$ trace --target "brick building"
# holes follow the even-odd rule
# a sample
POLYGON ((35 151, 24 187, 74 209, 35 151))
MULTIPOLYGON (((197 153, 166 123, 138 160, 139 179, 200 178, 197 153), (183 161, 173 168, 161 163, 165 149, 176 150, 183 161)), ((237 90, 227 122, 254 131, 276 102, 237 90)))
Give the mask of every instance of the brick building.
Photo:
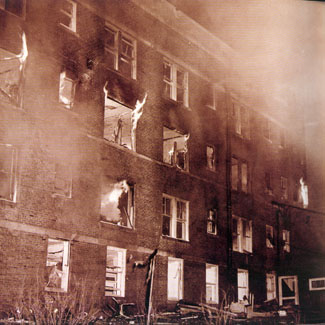
POLYGON ((290 302, 307 307, 311 296, 315 306, 321 303, 325 275, 320 263, 322 256, 322 215, 307 208, 303 126, 300 122, 288 124, 290 114, 278 116, 265 104, 262 110, 248 104, 233 85, 226 82, 234 73, 231 63, 239 57, 231 48, 166 1, 138 0, 116 1, 63 0, 55 1, 18 0, 0 2, 0 138, 1 142, 0 233, 0 300, 1 308, 8 309, 23 295, 32 292, 60 292, 64 295, 82 282, 101 304, 114 296, 123 301, 137 303, 139 310, 144 310, 146 270, 134 266, 144 263, 156 248, 152 302, 155 309, 173 308, 178 300, 221 304, 226 295, 241 300, 253 292, 256 303, 277 297, 281 305, 290 302))

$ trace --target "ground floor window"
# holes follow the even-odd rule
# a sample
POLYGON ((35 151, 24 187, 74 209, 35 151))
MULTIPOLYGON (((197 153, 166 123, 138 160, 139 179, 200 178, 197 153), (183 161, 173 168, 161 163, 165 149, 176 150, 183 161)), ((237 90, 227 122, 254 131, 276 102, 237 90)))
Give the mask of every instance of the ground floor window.
POLYGON ((168 294, 168 300, 179 300, 183 298, 183 260, 178 258, 168 257, 168 291, 167 296, 168 294))
POLYGON ((273 273, 267 273, 266 276, 266 280, 267 296, 267 300, 271 300, 276 298, 276 277, 275 273, 271 272, 273 273))
POLYGON ((219 302, 218 291, 218 265, 206 264, 206 302, 209 303, 217 303, 219 302))
POLYGON ((240 269, 238 269, 237 275, 238 293, 238 301, 247 300, 249 296, 249 274, 248 270, 240 269))
POLYGON ((281 276, 278 278, 279 284, 279 304, 282 305, 286 303, 286 302, 290 302, 294 301, 294 302, 297 306, 299 303, 298 283, 298 279, 297 276, 281 276))

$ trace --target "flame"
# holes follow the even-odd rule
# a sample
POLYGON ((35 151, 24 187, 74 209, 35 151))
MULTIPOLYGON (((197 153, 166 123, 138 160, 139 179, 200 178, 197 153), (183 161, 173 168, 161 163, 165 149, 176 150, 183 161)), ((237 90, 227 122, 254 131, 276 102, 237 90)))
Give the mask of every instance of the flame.
POLYGON ((143 113, 143 108, 147 98, 147 93, 146 93, 144 98, 142 102, 141 103, 138 99, 136 103, 136 108, 132 111, 131 118, 132 125, 131 136, 131 141, 132 139, 131 146, 134 151, 135 149, 135 133, 137 126, 138 121, 141 117, 143 113))
POLYGON ((303 178, 300 178, 300 186, 301 184, 300 190, 301 196, 303 203, 303 207, 306 208, 308 207, 308 187, 309 186, 305 185, 303 178))
POLYGON ((23 68, 23 65, 25 62, 28 56, 28 51, 27 47, 26 36, 24 32, 22 34, 22 48, 21 53, 16 57, 19 59, 20 63, 20 72, 23 68))

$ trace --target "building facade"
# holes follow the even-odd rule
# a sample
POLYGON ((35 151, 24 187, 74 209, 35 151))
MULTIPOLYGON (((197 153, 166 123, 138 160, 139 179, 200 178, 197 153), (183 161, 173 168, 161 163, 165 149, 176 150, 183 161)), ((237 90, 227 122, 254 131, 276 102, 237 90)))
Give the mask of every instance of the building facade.
POLYGON ((139 311, 146 309, 146 269, 137 266, 149 263, 154 251, 155 270, 152 277, 152 305, 157 310, 173 309, 179 300, 218 305, 253 297, 257 303, 276 298, 280 305, 290 303, 308 307, 313 299, 315 308, 323 302, 324 270, 320 263, 323 251, 322 230, 323 215, 308 209, 303 133, 302 123, 288 125, 287 120, 272 113, 272 108, 249 106, 227 80, 232 73, 230 63, 236 55, 231 48, 167 2, 147 0, 107 1, 72 0, 52 1, 21 0, 0 2, 0 111, 1 188, 0 197, 0 234, 1 250, 0 267, 1 309, 8 309, 23 296, 36 292, 50 296, 54 293, 68 294, 82 283, 99 304, 109 304, 112 297, 137 304, 139 311))

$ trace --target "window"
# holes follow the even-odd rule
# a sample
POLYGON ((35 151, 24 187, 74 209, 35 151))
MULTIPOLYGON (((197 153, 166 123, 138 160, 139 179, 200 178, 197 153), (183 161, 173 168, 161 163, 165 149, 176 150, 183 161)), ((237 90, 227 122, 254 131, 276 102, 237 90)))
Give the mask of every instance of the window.
POLYGON ((69 0, 63 0, 62 3, 62 7, 60 11, 61 16, 60 17, 60 25, 61 25, 65 27, 74 32, 78 31, 77 30, 77 23, 76 25, 77 19, 77 5, 75 1, 69 0))
POLYGON ((249 110, 245 107, 234 104, 233 107, 233 112, 232 112, 234 123, 234 129, 235 133, 243 137, 244 138, 249 139, 250 137, 250 127, 249 114, 249 110))
POLYGON ((313 278, 309 279, 309 289, 310 291, 321 290, 325 290, 325 277, 321 277, 323 278, 313 278))
POLYGON ((54 187, 54 191, 56 195, 63 196, 69 198, 71 198, 72 194, 72 178, 71 171, 70 167, 57 163, 55 166, 55 176, 54 187))
POLYGON ((233 246, 233 250, 235 251, 248 253, 252 253, 252 221, 243 218, 237 217, 233 217, 232 220, 232 230, 233 246))
POLYGON ((284 148, 286 144, 286 140, 285 131, 283 128, 280 128, 280 135, 279 144, 281 148, 284 148))
POLYGON ((302 203, 303 207, 304 208, 308 208, 308 203, 309 205, 308 198, 308 187, 305 183, 303 179, 304 178, 300 178, 300 183, 299 198, 299 202, 302 203))
POLYGON ((217 303, 219 302, 218 281, 218 265, 206 264, 206 302, 209 303, 217 303))
POLYGON ((136 79, 136 41, 131 37, 115 28, 116 27, 105 25, 105 40, 106 62, 107 66, 111 69, 119 71, 122 75, 136 79))
POLYGON ((126 250, 114 247, 107 247, 106 269, 105 292, 105 296, 110 296, 125 297, 125 281, 126 259, 126 250))
POLYGON ((273 248, 275 244, 274 241, 274 230, 272 226, 266 225, 266 247, 269 248, 273 248))
POLYGON ((9 201, 16 202, 16 191, 17 183, 16 179, 17 171, 17 149, 9 144, 0 144, 0 200, 5 200, 9 201))
POLYGON ((206 146, 206 150, 207 166, 208 169, 214 171, 216 170, 216 151, 214 146, 208 146, 210 145, 206 146))
POLYGON ((130 184, 125 180, 119 181, 117 182, 107 177, 104 177, 102 185, 101 208, 101 220, 120 226, 122 226, 130 228, 134 228, 134 185, 130 184))
POLYGON ((267 300, 271 300, 276 298, 276 277, 275 273, 271 272, 266 274, 266 280, 267 296, 267 300))
POLYGON ((297 276, 279 276, 278 280, 279 284, 279 304, 280 306, 284 304, 284 302, 288 301, 290 303, 292 300, 297 306, 299 303, 298 280, 297 276))
POLYGON ((273 191, 272 190, 271 178, 271 174, 269 172, 265 172, 265 192, 270 195, 272 195, 273 191))
POLYGON ((179 300, 183 298, 183 261, 184 260, 175 258, 169 257, 168 258, 168 290, 167 294, 168 296, 168 300, 179 300))
POLYGON ((188 107, 188 73, 184 71, 178 66, 176 64, 172 63, 165 58, 163 65, 163 71, 164 91, 164 95, 169 98, 173 100, 183 104, 184 106, 188 107))
POLYGON ((183 240, 188 240, 188 224, 189 226, 188 217, 188 202, 179 199, 174 197, 168 196, 164 194, 163 197, 163 220, 162 233, 163 235, 183 240))
POLYGON ((65 108, 71 109, 73 105, 75 95, 75 91, 76 83, 75 79, 71 72, 66 71, 62 71, 60 75, 60 79, 59 98, 59 102, 64 105, 65 108))
POLYGON ((189 135, 181 133, 175 130, 170 129, 164 126, 163 131, 163 161, 168 164, 172 165, 184 170, 188 170, 188 143, 189 135))
POLYGON ((12 13, 18 16, 23 17, 25 13, 25 0, 0 0, 0 9, 2 9, 12 13))
POLYGON ((217 210, 215 209, 212 209, 208 210, 207 228, 207 232, 210 234, 212 234, 216 235, 217 233, 217 210))
POLYGON ((284 251, 289 253, 290 251, 290 231, 286 230, 283 230, 282 234, 284 247, 283 246, 284 251))
POLYGON ((281 198, 286 200, 287 198, 288 200, 288 179, 286 177, 282 177, 282 175, 280 179, 281 185, 281 198))
POLYGON ((262 123, 263 130, 263 134, 265 138, 271 141, 272 139, 272 134, 271 123, 272 125, 271 121, 266 118, 263 118, 263 125, 262 123))
POLYGON ((216 110, 217 104, 216 91, 215 86, 210 84, 208 87, 208 91, 206 105, 210 108, 214 110, 216 110))
POLYGON ((238 269, 237 274, 238 293, 238 301, 242 301, 246 297, 247 301, 249 297, 249 275, 248 270, 240 269, 238 269))
POLYGON ((232 157, 231 162, 231 169, 232 189, 235 190, 240 191, 240 190, 245 193, 249 192, 249 184, 248 167, 248 163, 239 159, 232 157))
POLYGON ((51 291, 63 292, 67 292, 68 288, 69 266, 69 242, 64 240, 49 239, 48 240, 47 256, 46 269, 47 267, 46 278, 46 290, 51 291))

